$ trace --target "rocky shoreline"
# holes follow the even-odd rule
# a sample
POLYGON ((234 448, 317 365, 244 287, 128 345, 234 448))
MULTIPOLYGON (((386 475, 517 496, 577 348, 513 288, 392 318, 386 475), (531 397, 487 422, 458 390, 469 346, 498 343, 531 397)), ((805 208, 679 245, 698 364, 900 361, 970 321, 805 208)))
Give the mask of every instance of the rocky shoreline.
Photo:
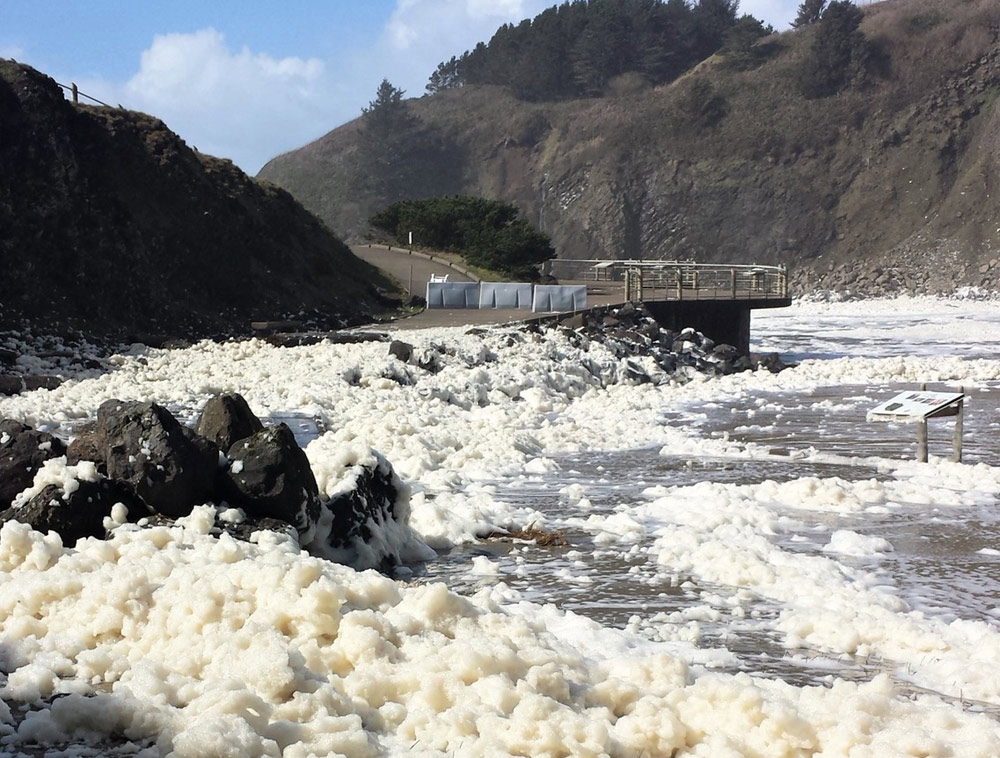
POLYGON ((67 445, 54 436, 11 419, 0 420, 0 522, 19 521, 41 532, 56 532, 67 546, 84 537, 100 537, 126 524, 156 525, 188 516, 197 505, 212 504, 218 509, 217 530, 245 540, 261 529, 287 533, 320 557, 356 556, 359 542, 384 547, 369 560, 388 573, 401 559, 392 539, 372 540, 375 531, 405 528, 408 511, 407 491, 386 460, 375 453, 348 472, 353 486, 334 497, 322 497, 307 458, 286 423, 264 426, 238 393, 210 398, 192 429, 179 423, 167 409, 153 402, 106 401, 97 411, 97 418, 67 445))

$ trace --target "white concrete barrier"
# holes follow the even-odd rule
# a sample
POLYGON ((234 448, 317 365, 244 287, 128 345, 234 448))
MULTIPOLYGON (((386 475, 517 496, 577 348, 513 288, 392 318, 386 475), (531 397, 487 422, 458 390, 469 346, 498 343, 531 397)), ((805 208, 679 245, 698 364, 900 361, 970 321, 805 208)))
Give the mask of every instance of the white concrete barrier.
POLYGON ((585 309, 587 305, 587 285, 533 285, 525 283, 465 282, 435 282, 427 282, 426 299, 428 309, 530 309, 535 312, 571 312, 585 309))
POLYGON ((566 312, 582 310, 587 307, 587 285, 535 285, 532 306, 533 312, 566 312))
POLYGON ((479 309, 530 309, 532 305, 532 285, 527 283, 506 283, 482 282, 480 286, 479 309))
POLYGON ((427 308, 448 309, 463 309, 470 308, 475 309, 479 307, 479 284, 475 282, 428 282, 426 290, 427 308))

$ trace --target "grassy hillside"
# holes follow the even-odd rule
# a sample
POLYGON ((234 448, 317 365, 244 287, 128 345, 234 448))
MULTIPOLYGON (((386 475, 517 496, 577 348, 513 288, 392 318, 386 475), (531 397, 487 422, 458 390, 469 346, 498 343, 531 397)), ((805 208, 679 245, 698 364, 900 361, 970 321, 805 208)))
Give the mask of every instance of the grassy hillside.
POLYGON ((79 329, 91 335, 124 336, 129 333, 152 332, 191 336, 248 331, 250 319, 273 319, 303 313, 319 325, 365 320, 380 306, 374 287, 384 285, 374 268, 356 258, 326 227, 283 190, 249 178, 231 163, 196 153, 154 117, 121 109, 76 106, 67 101, 54 81, 27 66, 0 59, 0 269, 4 283, 0 295, 0 328, 13 328, 25 322, 44 329, 79 329))
MULTIPOLYGON (((1000 70, 1000 5, 991 0, 890 0, 864 7, 863 32, 877 53, 877 67, 866 88, 850 88, 835 96, 808 100, 797 85, 816 30, 815 25, 763 39, 759 67, 741 71, 720 53, 670 85, 651 87, 635 75, 613 79, 603 97, 548 103, 520 101, 502 88, 466 86, 407 102, 420 125, 407 136, 414 161, 433 147, 440 170, 428 170, 406 190, 413 198, 445 193, 477 194, 512 201, 551 235, 560 257, 647 257, 791 264, 801 286, 860 287, 868 292, 947 289, 966 284, 994 286, 1000 279, 1000 228, 997 201, 1000 70)), ((271 161, 260 174, 287 189, 343 235, 364 234, 369 213, 397 197, 376 197, 365 191, 364 167, 359 159, 360 122, 336 129, 315 142, 271 161)))

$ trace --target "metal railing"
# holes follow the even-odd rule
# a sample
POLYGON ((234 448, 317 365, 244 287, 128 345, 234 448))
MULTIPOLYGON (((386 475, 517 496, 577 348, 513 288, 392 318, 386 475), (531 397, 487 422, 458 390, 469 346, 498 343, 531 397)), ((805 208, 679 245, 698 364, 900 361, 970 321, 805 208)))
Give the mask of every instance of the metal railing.
POLYGON ((625 294, 627 300, 755 300, 788 299, 787 269, 783 266, 704 264, 659 261, 655 262, 638 261, 625 264, 625 294))
POLYGON ((788 298, 787 267, 749 264, 707 264, 690 261, 634 260, 578 260, 556 259, 549 262, 549 270, 556 278, 600 282, 624 282, 626 300, 739 300, 774 299, 783 300, 788 298))

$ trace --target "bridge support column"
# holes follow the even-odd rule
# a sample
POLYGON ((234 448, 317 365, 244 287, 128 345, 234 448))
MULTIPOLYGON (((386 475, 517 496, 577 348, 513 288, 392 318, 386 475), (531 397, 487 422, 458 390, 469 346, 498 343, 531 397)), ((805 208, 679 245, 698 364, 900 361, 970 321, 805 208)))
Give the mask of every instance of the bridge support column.
POLYGON ((719 344, 726 343, 734 346, 744 353, 748 353, 750 348, 750 338, 751 308, 749 304, 720 301, 648 301, 644 304, 650 313, 663 328, 678 331, 687 327, 691 327, 704 334, 719 344))

